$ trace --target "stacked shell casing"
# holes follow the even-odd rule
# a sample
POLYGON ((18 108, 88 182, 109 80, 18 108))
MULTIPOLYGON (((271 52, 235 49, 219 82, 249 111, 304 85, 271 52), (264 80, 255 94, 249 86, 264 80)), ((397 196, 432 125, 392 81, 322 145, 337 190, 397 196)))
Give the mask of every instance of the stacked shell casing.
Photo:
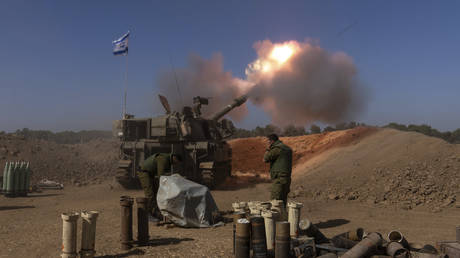
POLYGON ((28 191, 30 186, 30 169, 29 162, 6 162, 5 165, 3 175, 2 190, 1 188, 3 194, 8 197, 27 196, 28 191))

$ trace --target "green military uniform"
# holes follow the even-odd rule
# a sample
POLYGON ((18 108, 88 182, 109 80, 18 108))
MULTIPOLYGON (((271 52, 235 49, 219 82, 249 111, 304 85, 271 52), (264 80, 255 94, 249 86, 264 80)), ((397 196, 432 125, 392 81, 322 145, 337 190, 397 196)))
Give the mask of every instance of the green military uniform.
POLYGON ((152 215, 156 212, 155 211, 159 212, 157 204, 156 197, 158 191, 159 185, 159 177, 166 174, 170 173, 171 169, 171 155, 167 153, 158 153, 151 156, 144 161, 137 173, 139 180, 144 191, 145 197, 150 199, 149 208, 152 215))
POLYGON ((292 163, 292 149, 283 143, 279 140, 273 142, 267 150, 264 155, 264 161, 270 164, 270 176, 272 180, 271 199, 283 200, 285 206, 287 201, 287 196, 290 190, 291 179, 292 163))

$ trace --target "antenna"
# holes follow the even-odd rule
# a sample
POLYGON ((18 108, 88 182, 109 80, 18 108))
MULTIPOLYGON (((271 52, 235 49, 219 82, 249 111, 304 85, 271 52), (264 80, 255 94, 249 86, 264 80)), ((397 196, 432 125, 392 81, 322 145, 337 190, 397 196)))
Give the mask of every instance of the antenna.
POLYGON ((177 91, 180 99, 181 105, 184 106, 182 96, 180 89, 180 88, 177 76, 176 71, 174 66, 172 57, 171 52, 169 52, 170 62, 173 72, 176 84, 177 91))
POLYGON ((354 21, 354 22, 350 24, 345 27, 340 31, 337 34, 337 36, 341 36, 346 32, 352 28, 357 24, 357 20, 354 21))

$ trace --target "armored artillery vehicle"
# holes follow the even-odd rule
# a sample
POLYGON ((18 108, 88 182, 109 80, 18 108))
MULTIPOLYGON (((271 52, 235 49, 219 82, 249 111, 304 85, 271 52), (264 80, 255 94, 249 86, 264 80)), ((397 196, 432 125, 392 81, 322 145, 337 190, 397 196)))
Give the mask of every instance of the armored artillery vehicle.
POLYGON ((143 161, 151 155, 161 152, 166 153, 176 153, 182 156, 183 162, 177 167, 173 167, 172 172, 180 174, 188 179, 207 186, 212 189, 231 174, 231 163, 232 153, 229 144, 224 140, 233 134, 235 128, 230 120, 221 119, 230 111, 246 102, 247 96, 241 96, 215 114, 208 118, 202 117, 201 110, 202 105, 207 105, 209 100, 198 96, 193 98, 193 107, 185 106, 181 112, 172 111, 168 102, 164 96, 159 95, 160 101, 165 109, 166 115, 149 118, 136 118, 132 115, 125 114, 122 120, 113 121, 113 134, 120 139, 120 157, 115 180, 125 188, 136 188, 140 186, 136 176, 136 172, 143 161))

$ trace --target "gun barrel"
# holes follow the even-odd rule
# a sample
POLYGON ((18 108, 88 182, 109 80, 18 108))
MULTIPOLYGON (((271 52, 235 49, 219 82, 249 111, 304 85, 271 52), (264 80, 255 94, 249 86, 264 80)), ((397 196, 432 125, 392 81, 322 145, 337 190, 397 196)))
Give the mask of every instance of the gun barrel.
POLYGON ((220 111, 214 114, 211 118, 213 120, 218 120, 224 116, 232 110, 237 107, 240 106, 246 102, 248 97, 246 96, 248 95, 244 95, 235 99, 234 99, 233 103, 226 106, 220 111))

